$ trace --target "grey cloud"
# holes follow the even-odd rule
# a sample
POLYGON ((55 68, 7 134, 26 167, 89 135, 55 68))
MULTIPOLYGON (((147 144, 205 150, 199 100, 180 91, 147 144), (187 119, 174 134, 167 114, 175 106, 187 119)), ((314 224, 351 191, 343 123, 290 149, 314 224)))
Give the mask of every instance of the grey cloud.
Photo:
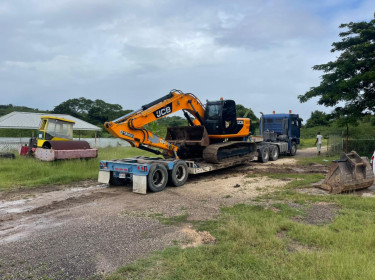
MULTIPOLYGON (((309 109, 316 110, 315 102, 300 105, 296 97, 319 82, 318 73, 311 70, 312 65, 326 62, 334 57, 329 51, 331 43, 337 39, 337 21, 351 16, 350 10, 337 9, 341 5, 338 1, 262 0, 211 1, 165 0, 161 1, 145 0, 83 0, 79 1, 67 0, 52 1, 22 0, 16 1, 4 0, 0 5, 0 33, 2 40, 0 47, 0 91, 2 102, 50 109, 67 99, 82 96, 93 99, 100 98, 110 102, 120 103, 124 108, 137 108, 144 102, 150 101, 174 88, 195 93, 203 99, 231 98, 257 111, 286 110, 290 108, 297 112, 300 108, 309 115, 309 109)), ((365 15, 372 17, 369 11, 370 1, 364 1, 354 8, 357 17, 365 15)))

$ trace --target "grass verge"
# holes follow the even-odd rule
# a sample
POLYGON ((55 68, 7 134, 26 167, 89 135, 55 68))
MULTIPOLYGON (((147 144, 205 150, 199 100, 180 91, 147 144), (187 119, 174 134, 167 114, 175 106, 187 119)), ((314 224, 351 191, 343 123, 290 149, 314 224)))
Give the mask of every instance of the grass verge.
MULTIPOLYGON (((305 148, 312 147, 316 147, 315 142, 316 142, 316 138, 301 138, 300 141, 299 148, 305 148)), ((322 142, 322 147, 326 147, 327 145, 327 139, 323 139, 322 142)))
POLYGON ((259 198, 248 205, 244 204, 222 209, 222 213, 217 220, 199 223, 198 230, 208 230, 217 240, 216 244, 207 245, 194 248, 181 249, 177 247, 168 248, 147 258, 121 268, 105 279, 109 280, 132 279, 372 279, 375 274, 375 268, 373 264, 373 253, 375 249, 375 204, 373 199, 348 195, 321 196, 297 192, 301 189, 325 176, 317 174, 266 174, 267 177, 292 180, 288 185, 276 193, 259 198), (316 225, 303 222, 303 218, 306 214, 298 205, 305 209, 313 206, 318 207, 322 203, 333 205, 339 210, 332 222, 316 225), (296 221, 295 217, 303 217, 296 221))
POLYGON ((98 150, 98 158, 92 159, 84 159, 64 160, 52 162, 43 162, 33 158, 19 157, 21 156, 16 155, 16 160, 0 158, 0 191, 7 191, 23 187, 34 187, 55 184, 66 184, 71 182, 92 179, 96 180, 98 175, 99 165, 99 161, 105 159, 109 160, 137 156, 135 155, 152 156, 156 155, 131 147, 111 147, 107 148, 103 148, 98 150))
POLYGON ((319 156, 302 158, 297 158, 298 164, 303 165, 312 165, 317 164, 330 165, 332 161, 340 159, 339 158, 339 156, 326 156, 323 155, 319 156))

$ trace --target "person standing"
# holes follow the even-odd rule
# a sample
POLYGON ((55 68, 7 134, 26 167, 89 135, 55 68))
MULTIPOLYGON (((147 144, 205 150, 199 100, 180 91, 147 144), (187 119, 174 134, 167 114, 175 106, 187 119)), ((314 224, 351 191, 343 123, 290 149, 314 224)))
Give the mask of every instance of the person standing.
POLYGON ((321 152, 321 148, 323 136, 319 133, 321 132, 318 132, 316 138, 315 146, 316 144, 317 146, 318 154, 319 156, 321 152))

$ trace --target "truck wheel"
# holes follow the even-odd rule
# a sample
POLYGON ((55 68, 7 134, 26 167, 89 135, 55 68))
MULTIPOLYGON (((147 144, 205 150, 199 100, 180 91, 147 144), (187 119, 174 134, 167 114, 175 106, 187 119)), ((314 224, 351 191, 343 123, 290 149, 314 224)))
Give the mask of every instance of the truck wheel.
POLYGON ((267 163, 269 159, 269 148, 267 147, 263 147, 262 149, 261 147, 259 151, 258 149, 258 161, 263 163, 267 163))
POLYGON ((291 151, 290 149, 289 155, 291 156, 295 156, 297 151, 297 146, 296 142, 292 142, 291 151))
POLYGON ((183 186, 188 178, 188 167, 186 163, 182 160, 177 160, 170 174, 170 180, 172 184, 176 187, 183 186))
POLYGON ((160 164, 152 164, 148 175, 147 178, 147 183, 148 187, 151 192, 159 192, 163 190, 164 190, 168 180, 168 174, 167 170, 165 166, 160 164))
POLYGON ((272 161, 276 161, 279 157, 279 150, 277 146, 271 146, 270 151, 270 160, 272 161))

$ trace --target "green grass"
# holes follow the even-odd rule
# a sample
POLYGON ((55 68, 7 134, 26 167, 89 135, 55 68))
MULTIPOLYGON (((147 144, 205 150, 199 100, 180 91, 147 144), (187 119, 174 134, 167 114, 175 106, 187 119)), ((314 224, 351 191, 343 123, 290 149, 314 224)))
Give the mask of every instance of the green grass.
POLYGON ((299 164, 304 165, 310 165, 317 164, 330 165, 332 161, 337 160, 340 158, 339 155, 335 156, 324 156, 323 153, 321 156, 302 158, 298 158, 297 160, 299 164))
POLYGON ((111 147, 107 148, 99 149, 98 154, 98 158, 93 159, 71 160, 64 160, 52 162, 43 162, 33 158, 21 157, 17 155, 15 160, 7 159, 0 159, 0 191, 16 189, 22 187, 35 187, 56 184, 64 184, 89 179, 97 179, 99 168, 99 161, 105 159, 109 160, 137 156, 135 155, 154 156, 156 155, 135 148, 127 147, 111 147))
POLYGON ((251 205, 239 205, 222 209, 220 217, 213 221, 200 222, 197 230, 207 230, 218 239, 216 244, 206 245, 195 248, 181 249, 177 247, 170 247, 145 259, 139 260, 130 265, 121 268, 105 279, 267 279, 374 279, 375 269, 373 262, 373 255, 375 248, 375 204, 373 199, 348 195, 321 196, 305 194, 295 191, 321 179, 325 176, 317 174, 267 174, 266 176, 277 179, 291 179, 290 183, 279 192, 262 197, 253 203, 270 202, 275 211, 265 204, 251 205), (313 225, 295 221, 293 217, 304 217, 306 211, 291 206, 290 202, 300 204, 307 209, 313 203, 324 201, 336 204, 339 209, 338 214, 332 222, 327 224, 313 225))
POLYGON ((170 217, 156 216, 156 217, 159 221, 161 223, 165 225, 178 225, 182 223, 186 222, 189 215, 187 213, 179 215, 170 217))
MULTIPOLYGON (((301 137, 299 146, 300 150, 302 148, 316 147, 315 142, 316 142, 316 138, 302 138, 301 137)), ((326 147, 327 145, 327 139, 323 139, 322 142, 322 147, 326 147)))
MULTIPOLYGON (((358 120, 358 126, 353 125, 349 125, 349 134, 350 138, 359 139, 375 139, 375 130, 374 128, 375 124, 375 120, 373 116, 369 116, 363 120, 358 120)), ((326 126, 318 126, 309 128, 303 127, 301 129, 301 138, 315 138, 317 132, 321 132, 322 136, 328 136, 329 134, 346 135, 346 127, 339 127, 336 121, 326 126)))

